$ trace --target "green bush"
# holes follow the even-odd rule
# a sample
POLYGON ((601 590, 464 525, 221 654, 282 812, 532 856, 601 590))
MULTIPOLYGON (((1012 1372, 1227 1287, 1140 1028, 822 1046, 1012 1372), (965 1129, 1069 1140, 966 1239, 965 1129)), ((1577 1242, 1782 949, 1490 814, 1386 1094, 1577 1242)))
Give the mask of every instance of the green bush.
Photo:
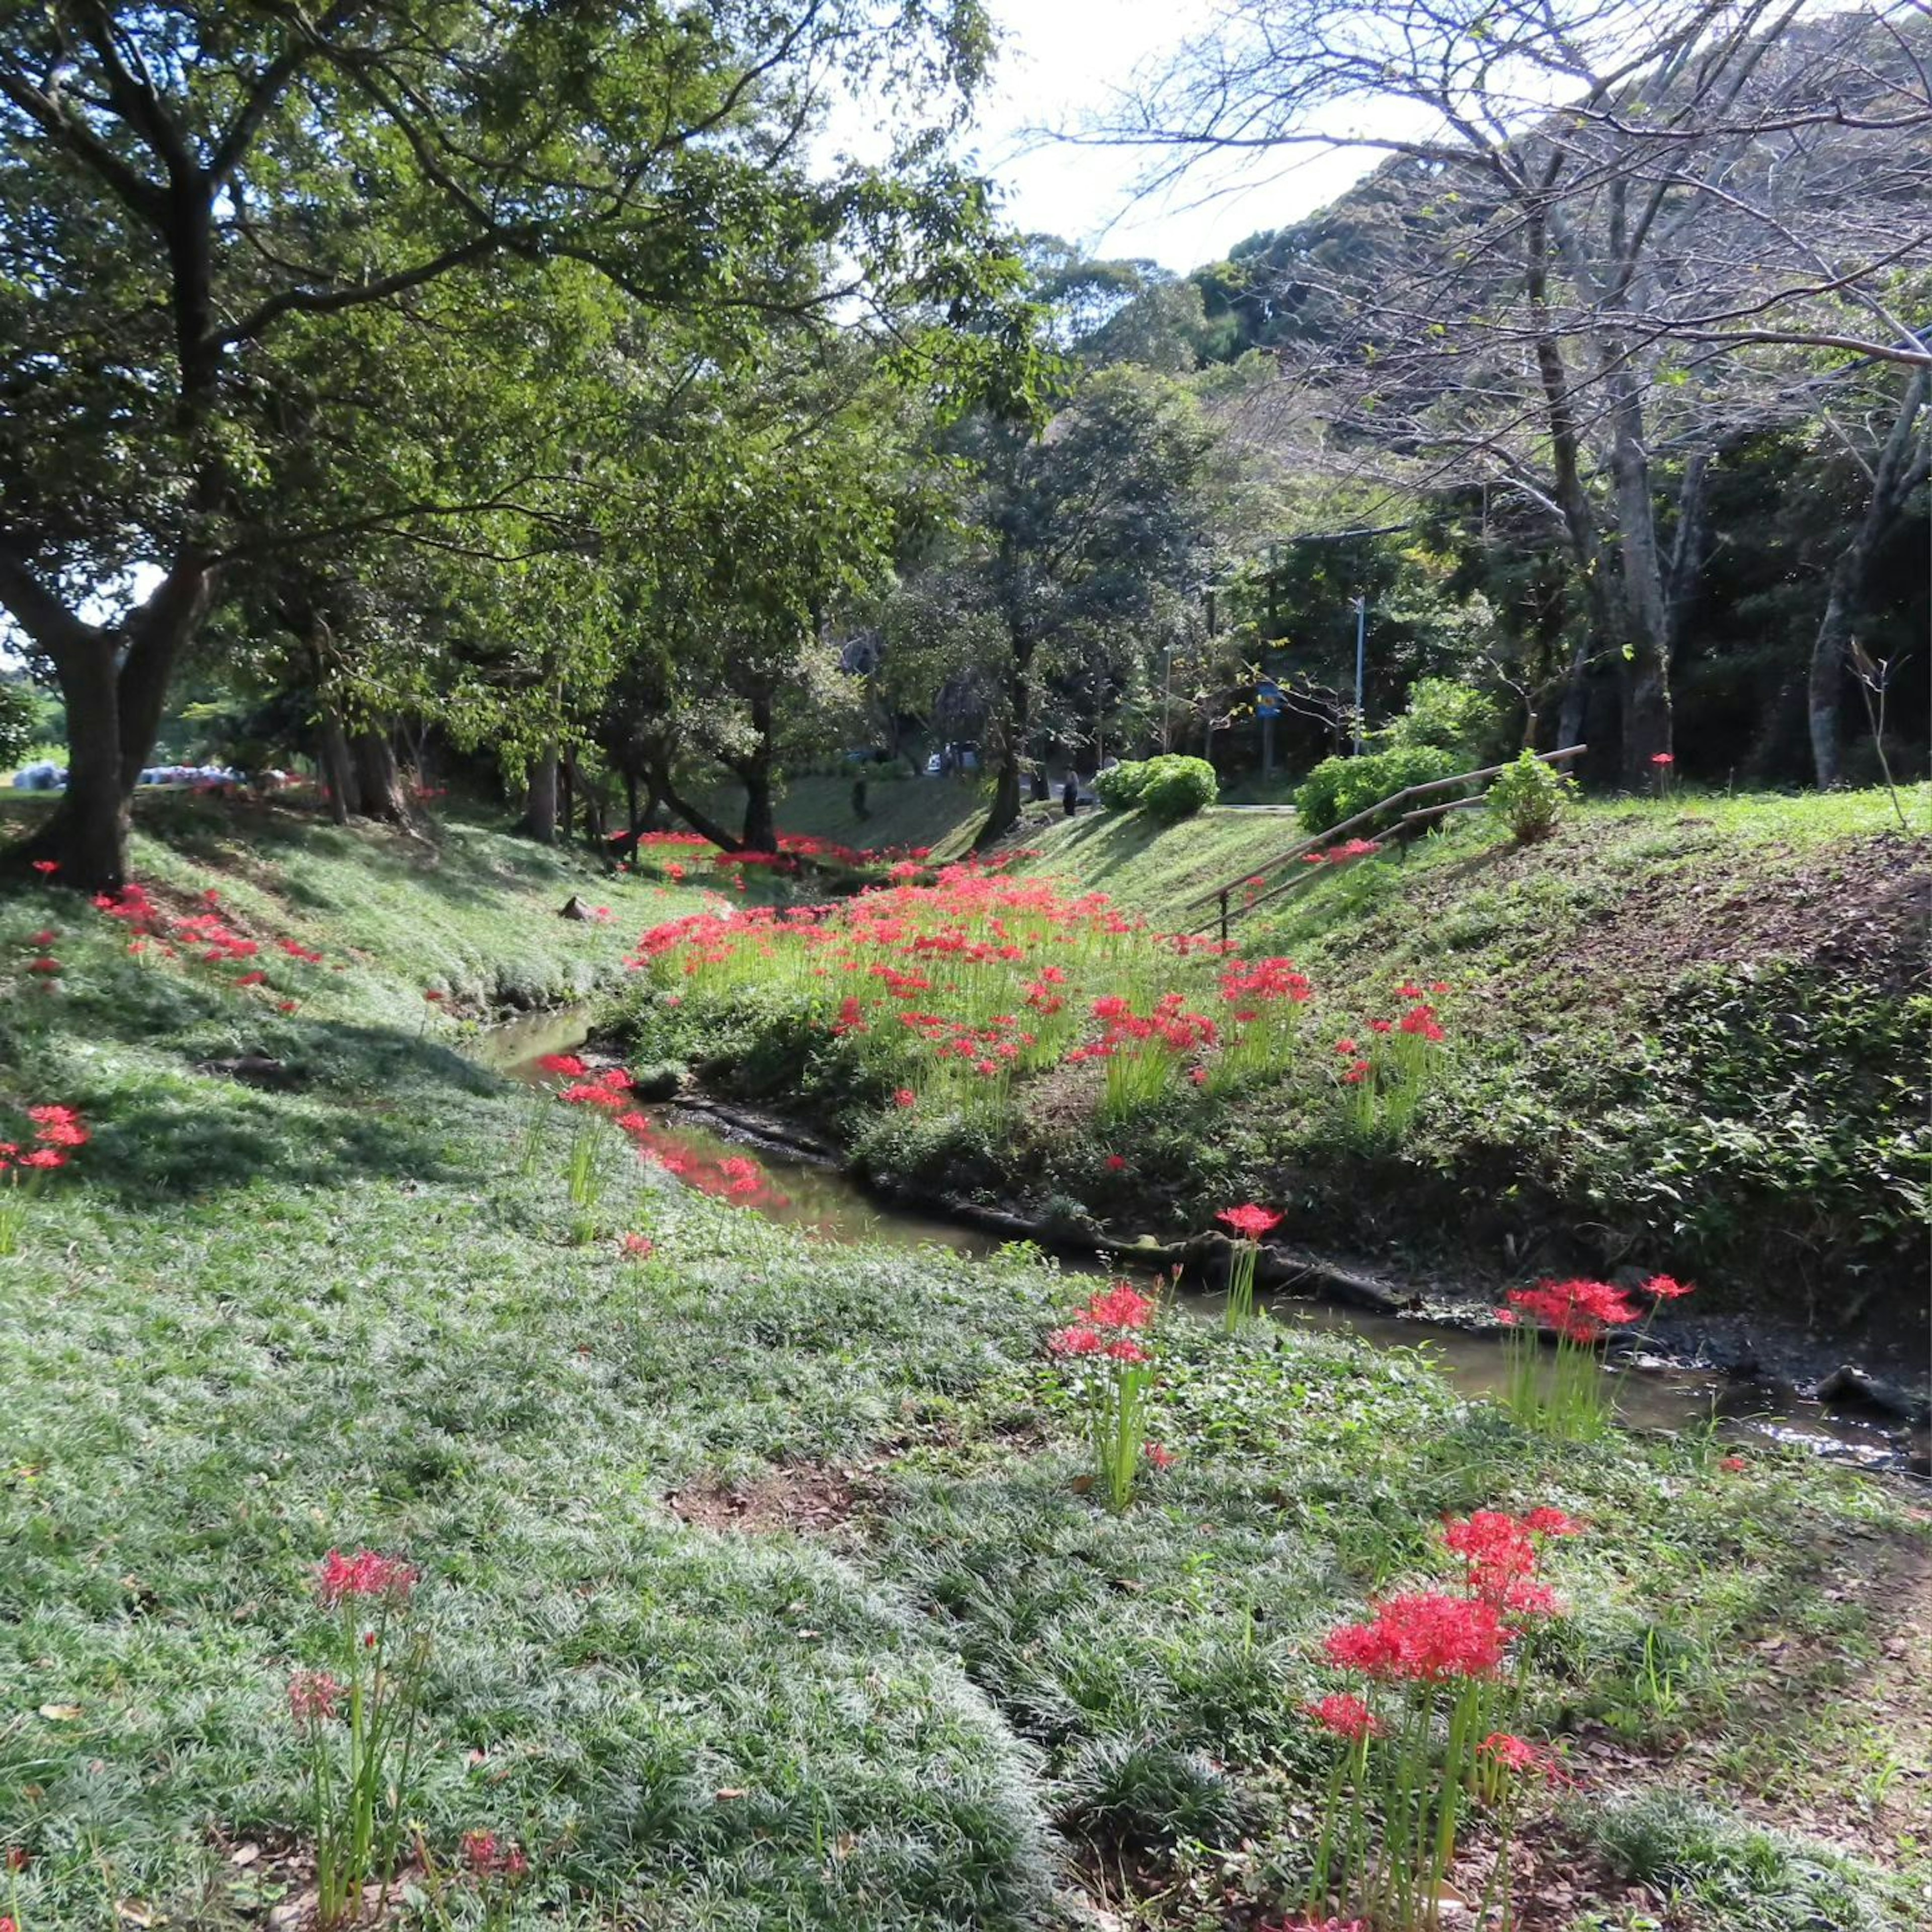
POLYGON ((1488 808, 1502 819, 1517 844, 1534 843, 1550 835, 1576 788, 1574 781, 1553 766, 1540 760, 1526 749, 1492 782, 1487 795, 1488 808))
POLYGON ((1216 800, 1219 783, 1213 767, 1202 759, 1175 754, 1163 754, 1144 761, 1125 761, 1096 776, 1095 794, 1103 808, 1116 812, 1146 811, 1151 818, 1169 824, 1190 816, 1216 800))
POLYGON ((1493 743, 1501 722, 1497 704, 1489 693, 1450 678, 1424 678, 1411 686, 1406 710, 1381 736, 1387 749, 1428 746, 1451 752, 1472 765, 1486 761, 1481 756, 1486 747, 1493 743))
POLYGON ((1096 777, 1094 790, 1100 806, 1108 810, 1127 812, 1138 809, 1142 802, 1142 795, 1151 770, 1151 761, 1124 761, 1109 769, 1102 770, 1096 777))
POLYGON ((1164 755, 1147 762, 1147 776, 1142 787, 1140 807, 1150 818, 1164 823, 1172 823, 1191 816, 1214 802, 1218 795, 1218 779, 1212 766, 1201 758, 1178 755, 1164 755))
POLYGON ((1311 833, 1327 831, 1383 798, 1414 784, 1450 776, 1463 766, 1461 758, 1439 747, 1410 744, 1353 758, 1330 758, 1314 768, 1295 794, 1295 806, 1304 827, 1311 833))

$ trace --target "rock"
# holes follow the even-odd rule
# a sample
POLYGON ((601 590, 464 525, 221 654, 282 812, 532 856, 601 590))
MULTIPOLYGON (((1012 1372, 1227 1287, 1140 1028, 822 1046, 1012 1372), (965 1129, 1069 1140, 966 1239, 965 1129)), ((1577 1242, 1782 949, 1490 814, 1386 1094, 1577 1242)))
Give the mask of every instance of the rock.
POLYGON ((1843 1364, 1804 1393, 1813 1399, 1840 1408, 1860 1409, 1886 1416, 1913 1418, 1920 1413, 1924 1405, 1854 1364, 1843 1364))
POLYGON ((298 1084, 302 1076, 279 1059, 269 1056, 254 1054, 206 1060, 196 1064, 196 1072, 230 1078, 244 1083, 268 1087, 288 1087, 298 1084))
POLYGON ((639 1098, 645 1101, 658 1102, 670 1100, 678 1094, 685 1082, 682 1069, 674 1063, 662 1063, 640 1070, 632 1069, 632 1090, 639 1098))
POLYGON ((590 922, 594 919, 592 910, 580 895, 572 893, 559 911, 557 916, 578 922, 590 922))

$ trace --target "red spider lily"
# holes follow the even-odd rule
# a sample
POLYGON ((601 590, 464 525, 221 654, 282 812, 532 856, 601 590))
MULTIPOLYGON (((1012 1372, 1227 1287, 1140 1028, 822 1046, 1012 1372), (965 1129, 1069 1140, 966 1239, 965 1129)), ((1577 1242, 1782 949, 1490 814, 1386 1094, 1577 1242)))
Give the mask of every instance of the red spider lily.
POLYGON ((1726 1473, 1742 1473, 1749 1467, 1748 1460, 1742 1455, 1730 1455, 1720 1459, 1718 1466, 1726 1473))
POLYGON ((1103 1352, 1104 1340, 1097 1330, 1082 1322, 1076 1322, 1048 1334, 1046 1345, 1049 1353, 1057 1357, 1076 1357, 1096 1355, 1103 1352))
POLYGON ((1352 1037, 1345 1036, 1334 1042, 1334 1050, 1337 1054, 1352 1058, 1357 1055, 1359 1051, 1358 1042, 1352 1037))
POLYGON ((586 1063, 579 1057, 572 1054, 559 1052, 544 1054, 538 1058, 537 1065, 542 1070, 554 1075, 575 1078, 581 1078, 588 1070, 586 1063))
POLYGON ((245 988, 266 982, 268 976, 265 971, 256 970, 238 976, 232 983, 238 988, 245 988))
POLYGON ((1324 1729, 1352 1742, 1359 1743, 1370 1737, 1381 1734, 1384 1727, 1363 1700, 1348 1693, 1335 1693, 1304 1706, 1304 1710, 1324 1729))
POLYGON ((56 943, 58 937, 58 932, 53 928, 44 928, 30 935, 29 943, 37 948, 46 949, 56 943))
POLYGON ((1375 1018, 1370 1021, 1369 1024, 1371 1030, 1379 1034, 1388 1034, 1394 1030, 1394 1022, 1384 1018, 1375 1018))
POLYGON ((62 962, 50 955, 43 955, 32 962, 28 969, 30 973, 49 976, 58 975, 63 970, 62 962))
POLYGON ((1397 1030, 1403 1034, 1418 1036, 1432 1042, 1439 1042, 1447 1036, 1436 1018, 1433 1009, 1425 1004, 1419 1004, 1405 1014, 1397 1024, 1397 1030))
POLYGON ((1279 1225, 1283 1218, 1280 1213, 1268 1210, 1253 1203, 1219 1211, 1216 1217, 1240 1238, 1256 1243, 1279 1225))
POLYGON ((640 1262, 650 1258, 654 1252, 655 1244, 650 1238, 632 1231, 623 1234, 620 1244, 622 1251, 628 1258, 640 1262))
POLYGON ((1142 1330, 1152 1324, 1156 1304, 1126 1281, 1118 1281, 1090 1297, 1083 1314, 1086 1321, 1105 1327, 1142 1330))
POLYGON ((394 1606, 406 1601, 418 1579, 418 1572, 402 1561, 366 1549, 349 1558, 332 1549, 315 1571, 317 1598, 326 1606, 334 1607, 354 1598, 378 1600, 394 1606))
MULTIPOLYGON (((1444 1538, 1448 1549, 1465 1558, 1466 1582, 1472 1594, 1499 1610, 1524 1616, 1555 1616, 1559 1606, 1553 1591, 1532 1579, 1538 1559, 1532 1523, 1500 1511, 1479 1510, 1466 1520, 1450 1519, 1444 1523, 1444 1538)), ((1572 1534, 1575 1526, 1558 1511, 1536 1513, 1546 1522, 1555 1517, 1566 1527, 1546 1533, 1572 1534)))
POLYGON ((1506 1324, 1519 1325, 1526 1319, 1547 1326, 1568 1341, 1586 1342, 1596 1340, 1607 1327, 1628 1325, 1638 1319, 1638 1312, 1621 1290, 1609 1284, 1585 1280, 1541 1282, 1532 1288, 1509 1290, 1506 1299, 1510 1305, 1500 1316, 1506 1324))
POLYGON ((42 1147, 19 1155, 16 1164, 22 1168, 40 1171, 50 1171, 64 1167, 68 1163, 68 1157, 56 1148, 51 1147, 42 1147))
POLYGON ((1529 1512, 1523 1520, 1525 1526, 1534 1534, 1558 1537, 1570 1537, 1581 1533, 1582 1525, 1561 1509, 1549 1506, 1541 1506, 1529 1512))
POLYGON ((1371 1063, 1366 1060, 1358 1060, 1351 1064, 1343 1072, 1342 1078, 1346 1083, 1353 1085, 1360 1084, 1364 1081, 1371 1070, 1371 1063))
POLYGON ((1677 1299, 1696 1292, 1694 1284, 1681 1282, 1666 1275, 1659 1274, 1648 1279, 1642 1285, 1642 1292, 1656 1301, 1666 1301, 1677 1299))
POLYGON ((1673 765, 1675 761, 1673 754, 1668 752, 1661 752, 1652 755, 1648 761, 1654 766, 1669 766, 1673 765))
POLYGON ((1144 1446, 1144 1453, 1147 1459, 1157 1468, 1163 1470, 1171 1467, 1178 1459, 1177 1453, 1160 1444, 1150 1442, 1144 1446))
POLYGON ((44 878, 51 877, 60 869, 60 862, 50 860, 37 860, 31 862, 32 869, 44 878))
POLYGON ((1376 1606, 1372 1621, 1338 1627, 1324 1638, 1324 1650, 1331 1664, 1378 1678, 1437 1684, 1450 1678, 1487 1676, 1498 1668, 1515 1634, 1505 1625, 1498 1606, 1479 1598, 1454 1596, 1436 1591, 1395 1596, 1376 1606))
POLYGON ((500 1841, 495 1833, 484 1830, 468 1830, 463 1834, 460 1842, 463 1859, 474 1876, 479 1880, 496 1878, 521 1879, 529 1870, 526 1856, 514 1842, 500 1841))
POLYGON ((901 1087, 896 1089, 892 1096, 894 1105, 902 1109, 909 1109, 916 1106, 918 1097, 915 1090, 908 1087, 901 1087))
POLYGON ((281 1000, 277 1003, 276 1011, 285 1014, 291 1014, 298 1010, 298 1002, 292 999, 281 1000))
POLYGON ((1119 1172, 1125 1170, 1128 1164, 1124 1156, 1117 1153, 1112 1153, 1106 1156, 1104 1165, 1109 1172, 1119 1172))
POLYGON ((286 1690, 290 1714, 298 1724, 311 1725, 329 1720, 335 1715, 340 1700, 346 1694, 346 1687, 327 1671, 299 1670, 291 1677, 286 1690))

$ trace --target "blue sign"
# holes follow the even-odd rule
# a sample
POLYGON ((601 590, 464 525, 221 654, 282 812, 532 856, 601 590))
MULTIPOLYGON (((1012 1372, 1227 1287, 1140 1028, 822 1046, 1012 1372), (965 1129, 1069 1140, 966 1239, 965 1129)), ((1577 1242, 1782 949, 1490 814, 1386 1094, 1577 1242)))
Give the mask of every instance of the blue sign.
POLYGON ((1266 718, 1279 716, 1281 708, 1280 688, 1273 679, 1262 678, 1257 683, 1256 708, 1258 715, 1266 718))

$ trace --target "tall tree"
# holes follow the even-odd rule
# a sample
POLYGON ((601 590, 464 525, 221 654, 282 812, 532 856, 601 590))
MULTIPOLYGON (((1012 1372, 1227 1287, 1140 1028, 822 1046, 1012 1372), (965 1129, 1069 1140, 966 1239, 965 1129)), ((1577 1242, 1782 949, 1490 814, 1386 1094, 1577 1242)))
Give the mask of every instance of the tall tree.
POLYGON ((1381 224, 1351 238, 1320 232, 1266 294, 1302 338, 1302 370, 1327 394, 1345 448, 1396 453, 1406 481, 1495 482, 1539 506, 1563 538, 1590 625, 1574 688, 1594 662, 1618 668, 1626 778, 1672 752, 1670 657, 1696 566, 1701 496, 1718 418, 1672 424, 1682 458, 1662 462, 1661 394, 1706 398, 1714 368, 1747 350, 1802 344, 1922 365, 1932 358, 1887 300, 1900 267, 1932 260, 1924 133, 1932 125, 1922 21, 1880 24, 1868 14, 1814 21, 1800 0, 1402 0, 1370 10, 1344 0, 1224 0, 1214 30, 1186 48, 1109 135, 1163 149, 1168 166, 1311 146, 1387 151, 1381 224))
MULTIPOLYGON (((362 500, 332 530, 291 528, 260 483, 269 451, 291 431, 276 409, 284 359, 299 344, 381 311, 398 315, 504 264, 527 270, 494 328, 544 328, 554 268, 586 264, 644 310, 705 315, 722 329, 771 316, 832 316, 855 300, 970 301, 998 254, 978 187, 947 163, 937 134, 981 74, 988 40, 976 0, 934 8, 920 0, 593 0, 567 7, 460 0, 268 0, 244 9, 214 0, 53 0, 8 9, 0 34, 0 602, 59 681, 70 728, 70 789, 34 842, 76 884, 113 884, 123 874, 127 800, 151 746, 175 664, 235 565, 255 554, 352 530, 409 529, 520 501, 514 480, 479 490, 454 465, 410 462, 400 476, 371 473, 362 500), (810 142, 829 92, 843 82, 896 92, 938 118, 910 128, 891 168, 812 172, 810 142)), ((331 410, 382 416, 395 397, 336 394, 331 410)))

